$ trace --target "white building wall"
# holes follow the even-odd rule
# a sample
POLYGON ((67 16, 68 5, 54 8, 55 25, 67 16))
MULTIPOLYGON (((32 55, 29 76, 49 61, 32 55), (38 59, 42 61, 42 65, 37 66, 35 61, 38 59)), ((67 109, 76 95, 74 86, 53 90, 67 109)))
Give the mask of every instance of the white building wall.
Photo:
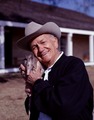
MULTIPOLYGON (((90 66, 94 65, 94 31, 82 30, 73 29, 67 28, 60 28, 62 33, 66 33, 67 35, 67 55, 73 55, 73 39, 72 41, 73 34, 78 34, 79 36, 79 34, 83 35, 87 35, 90 36, 89 39, 89 50, 90 58, 89 62, 85 63, 85 65, 92 65, 90 66)), ((23 28, 27 25, 25 24, 16 22, 6 21, 0 21, 0 71, 1 71, 5 72, 5 65, 4 50, 4 39, 5 41, 4 36, 4 26, 17 27, 23 27, 23 28)), ((6 69, 7 73, 9 70, 7 71, 6 69)))
POLYGON ((5 64, 4 51, 4 39, 5 41, 4 36, 4 27, 2 26, 0 26, 0 68, 5 68, 5 64))

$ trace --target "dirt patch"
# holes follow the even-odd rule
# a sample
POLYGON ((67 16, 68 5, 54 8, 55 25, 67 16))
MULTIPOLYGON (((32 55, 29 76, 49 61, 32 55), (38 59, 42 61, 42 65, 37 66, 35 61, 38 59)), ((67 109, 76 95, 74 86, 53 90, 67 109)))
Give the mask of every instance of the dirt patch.
POLYGON ((15 73, 9 73, 11 74, 7 74, 0 76, 0 120, 28 120, 28 117, 25 111, 24 104, 24 102, 26 95, 24 91, 24 81, 20 76, 19 74, 15 73))

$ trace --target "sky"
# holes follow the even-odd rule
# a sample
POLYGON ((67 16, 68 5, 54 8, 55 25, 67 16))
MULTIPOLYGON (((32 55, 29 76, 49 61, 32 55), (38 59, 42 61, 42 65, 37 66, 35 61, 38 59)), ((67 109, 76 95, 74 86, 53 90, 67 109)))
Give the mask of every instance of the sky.
MULTIPOLYGON (((56 6, 63 8, 65 8, 80 12, 84 13, 92 17, 94 17, 94 0, 53 0, 56 1, 60 1, 56 3, 56 6)), ((52 6, 52 0, 31 0, 33 1, 47 4, 51 4, 52 6), (49 1, 51 2, 48 2, 49 1)))

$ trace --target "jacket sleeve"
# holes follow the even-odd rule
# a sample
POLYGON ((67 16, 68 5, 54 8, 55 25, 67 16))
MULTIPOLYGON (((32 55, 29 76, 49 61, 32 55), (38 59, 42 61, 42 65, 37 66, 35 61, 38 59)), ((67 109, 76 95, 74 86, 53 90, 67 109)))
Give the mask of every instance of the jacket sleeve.
MULTIPOLYGON (((81 113, 81 111, 85 109, 85 108, 89 103, 90 99, 92 99, 92 89, 91 85, 89 81, 88 75, 83 62, 79 59, 74 59, 70 61, 69 61, 65 67, 64 67, 61 65, 58 70, 56 67, 56 70, 52 70, 54 74, 52 78, 53 79, 56 81, 55 84, 52 84, 48 81, 38 80, 33 87, 34 98, 34 102, 38 110, 47 114, 54 117, 57 116, 61 116, 62 120, 63 118, 67 118, 67 116, 76 116, 81 113)), ((92 109, 88 107, 88 110, 92 109)), ((93 105, 89 106, 92 107, 92 106, 93 105)))

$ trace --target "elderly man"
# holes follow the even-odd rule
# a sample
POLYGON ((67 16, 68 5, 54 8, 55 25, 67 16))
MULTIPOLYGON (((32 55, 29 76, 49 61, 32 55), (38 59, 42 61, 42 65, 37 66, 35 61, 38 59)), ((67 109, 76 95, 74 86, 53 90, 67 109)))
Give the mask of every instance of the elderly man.
MULTIPOLYGON (((25 50, 31 51, 34 55, 40 62, 44 68, 44 72, 45 74, 43 78, 42 73, 38 67, 30 72, 27 76, 26 83, 28 83, 31 96, 30 103, 30 120, 93 120, 92 116, 93 104, 93 90, 91 85, 89 81, 88 75, 83 62, 78 58, 71 56, 67 56, 63 53, 64 52, 59 50, 59 42, 61 35, 60 29, 58 25, 52 22, 47 22, 46 24, 42 25, 39 24, 34 22, 31 22, 26 26, 25 31, 25 37, 24 37, 19 40, 18 39, 17 45, 21 48, 25 50)), ((26 69, 22 64, 20 67, 22 71, 26 73, 26 69)))

